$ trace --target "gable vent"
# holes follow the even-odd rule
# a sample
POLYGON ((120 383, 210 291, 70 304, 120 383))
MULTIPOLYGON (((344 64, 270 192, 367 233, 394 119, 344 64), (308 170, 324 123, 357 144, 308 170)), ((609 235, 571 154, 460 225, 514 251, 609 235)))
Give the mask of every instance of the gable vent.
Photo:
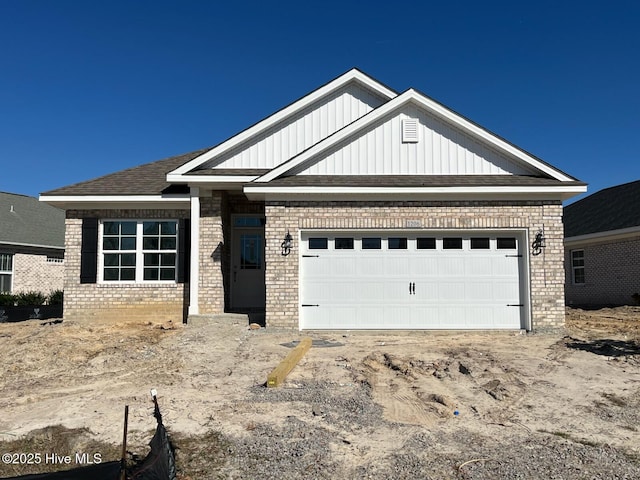
POLYGON ((402 143, 418 143, 418 119, 402 119, 402 143))

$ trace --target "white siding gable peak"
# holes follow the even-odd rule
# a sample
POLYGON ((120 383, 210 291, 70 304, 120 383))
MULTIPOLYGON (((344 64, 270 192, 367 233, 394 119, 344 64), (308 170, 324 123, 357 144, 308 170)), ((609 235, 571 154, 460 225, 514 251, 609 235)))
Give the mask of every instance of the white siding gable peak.
MULTIPOLYGON (((255 179, 253 183, 266 183, 279 177, 300 174, 343 174, 352 175, 383 174, 467 174, 471 173, 490 174, 506 174, 525 175, 539 172, 559 181, 574 181, 575 179, 474 123, 414 89, 409 89, 288 161, 283 163, 262 176, 255 179), (393 118, 404 120, 419 117, 421 113, 453 131, 460 132, 457 139, 468 145, 474 144, 482 153, 480 160, 474 159, 476 171, 465 170, 458 167, 445 166, 431 171, 393 171, 388 167, 372 167, 370 164, 375 156, 380 157, 381 144, 376 144, 385 134, 377 135, 376 140, 366 139, 371 144, 371 154, 365 154, 359 164, 346 167, 338 160, 328 158, 342 147, 360 136, 371 134, 372 130, 393 118), (321 168, 318 165, 326 160, 333 161, 333 166, 321 168)), ((399 120, 397 132, 386 134, 394 144, 402 144, 402 124, 399 120)), ((421 141, 420 136, 424 135, 418 131, 407 146, 416 147, 421 141)), ((451 158, 443 152, 442 157, 446 159, 451 158)))
MULTIPOLYGON (((364 91, 370 92, 370 96, 378 98, 373 107, 366 107, 366 111, 351 113, 357 117, 346 121, 349 123, 378 105, 396 97, 397 93, 355 68, 354 68, 282 109, 176 169, 167 175, 167 182, 183 182, 194 178, 186 179, 184 175, 199 168, 215 166, 217 159, 227 158, 235 152, 242 152, 243 148, 253 142, 255 147, 256 139, 261 139, 268 143, 272 132, 278 129, 278 126, 304 114, 305 112, 342 91, 347 91, 355 86, 364 91)), ((247 168, 239 165, 225 163, 222 167, 227 168, 247 168)), ((294 154, 281 159, 281 161, 287 160, 304 149, 306 146, 298 151, 292 150, 294 154)), ((256 165, 252 168, 265 168, 265 165, 256 165)), ((268 168, 272 168, 276 165, 269 165, 268 168)), ((329 136, 334 131, 328 131, 329 136)), ((284 143, 289 143, 286 138, 284 143)), ((321 138, 314 140, 318 142, 321 138)))

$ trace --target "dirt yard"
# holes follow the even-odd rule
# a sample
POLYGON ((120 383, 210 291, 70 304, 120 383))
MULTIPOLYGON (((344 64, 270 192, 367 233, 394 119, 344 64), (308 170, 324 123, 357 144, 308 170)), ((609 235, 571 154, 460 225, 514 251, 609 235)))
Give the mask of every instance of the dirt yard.
MULTIPOLYGON (((139 325, 92 325, 75 322, 0 324, 0 453, 98 454, 103 461, 117 459, 122 435, 124 405, 129 405, 129 451, 144 457, 155 425, 149 391, 155 387, 164 419, 177 449, 180 479, 285 479, 316 478, 431 479, 640 478, 640 306, 593 311, 567 310, 567 330, 553 334, 485 333, 341 333, 312 335, 314 345, 280 388, 265 388, 266 376, 302 337, 296 332, 276 330, 250 330, 242 323, 211 323, 203 326, 139 325)), ((18 465, 4 462, 0 464, 0 477, 70 468, 61 464, 18 465)))

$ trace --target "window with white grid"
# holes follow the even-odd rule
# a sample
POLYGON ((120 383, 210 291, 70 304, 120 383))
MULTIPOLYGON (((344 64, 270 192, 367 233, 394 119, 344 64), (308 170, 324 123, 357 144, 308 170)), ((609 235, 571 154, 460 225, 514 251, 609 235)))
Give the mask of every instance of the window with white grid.
POLYGON ((102 222, 101 253, 101 279, 105 282, 175 282, 177 271, 177 255, 178 241, 177 220, 106 220, 102 222))
POLYGON ((10 293, 12 288, 13 264, 13 254, 5 253, 0 253, 0 293, 10 293))

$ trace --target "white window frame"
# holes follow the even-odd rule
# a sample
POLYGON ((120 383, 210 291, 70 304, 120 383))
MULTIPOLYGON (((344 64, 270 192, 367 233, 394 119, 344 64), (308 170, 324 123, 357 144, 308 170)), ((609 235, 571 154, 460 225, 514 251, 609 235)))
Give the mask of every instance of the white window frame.
POLYGON ((99 224, 98 247, 98 282, 105 285, 118 284, 174 284, 178 282, 179 254, 179 223, 177 219, 159 219, 147 218, 143 219, 133 218, 102 219, 99 224), (175 222, 176 226, 176 244, 175 249, 160 249, 151 251, 143 249, 144 227, 144 222, 175 222), (104 250, 104 224, 110 222, 132 222, 136 223, 136 230, 135 239, 136 246, 135 250, 104 250), (135 280, 104 280, 104 259, 106 254, 129 252, 135 253, 135 280), (144 280, 144 253, 152 253, 156 254, 169 253, 175 254, 175 263, 173 267, 175 274, 173 280, 144 280))
POLYGON ((8 258, 10 265, 10 269, 6 269, 6 262, 0 260, 0 274, 4 275, 8 275, 10 277, 9 282, 10 283, 9 288, 7 292, 0 291, 0 293, 11 293, 13 288, 14 272, 14 253, 8 253, 0 252, 0 257, 8 258))
POLYGON ((571 271, 572 275, 572 284, 577 285, 585 285, 586 281, 585 256, 584 249, 570 250, 571 271), (582 265, 575 265, 575 261, 574 254, 580 252, 581 252, 581 256, 578 260, 582 260, 582 265), (582 270, 582 282, 576 282, 576 271, 582 270))

